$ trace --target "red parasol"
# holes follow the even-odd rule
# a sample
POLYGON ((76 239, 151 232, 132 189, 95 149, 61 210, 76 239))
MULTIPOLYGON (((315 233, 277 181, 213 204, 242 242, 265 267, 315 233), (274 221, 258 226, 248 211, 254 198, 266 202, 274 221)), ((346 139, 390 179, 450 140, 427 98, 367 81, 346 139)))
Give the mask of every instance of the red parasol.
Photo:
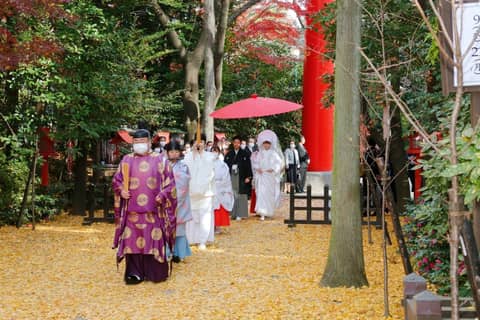
POLYGON ((114 144, 118 144, 124 142, 130 144, 134 143, 133 142, 133 138, 129 133, 127 130, 121 129, 122 130, 118 130, 113 138, 109 140, 109 143, 114 144))
POLYGON ((235 102, 215 111, 209 114, 211 117, 219 119, 228 119, 245 118, 269 116, 294 111, 303 108, 302 105, 285 100, 273 98, 259 97, 254 93, 250 98, 245 99, 235 102))

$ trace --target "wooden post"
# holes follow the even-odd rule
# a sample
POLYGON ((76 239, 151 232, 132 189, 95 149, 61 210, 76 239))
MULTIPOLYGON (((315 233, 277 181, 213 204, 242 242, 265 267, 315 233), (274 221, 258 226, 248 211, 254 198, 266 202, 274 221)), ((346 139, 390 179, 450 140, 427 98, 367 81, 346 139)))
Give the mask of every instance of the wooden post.
POLYGON ((93 183, 89 183, 88 186, 87 193, 88 213, 88 217, 93 221, 95 217, 94 218, 95 204, 95 186, 93 183))
POLYGON ((290 221, 288 225, 288 227, 295 227, 295 222, 294 224, 295 216, 295 194, 292 192, 291 191, 289 195, 290 197, 290 221))
POLYGON ((309 223, 311 221, 312 211, 312 201, 311 186, 310 184, 307 188, 307 196, 306 203, 307 205, 306 218, 309 223))
POLYGON ((110 200, 110 184, 105 181, 103 184, 103 214, 105 219, 109 218, 110 200))
POLYGON ((366 184, 366 214, 367 220, 368 242, 369 244, 373 244, 371 228, 370 213, 370 189, 369 180, 366 176, 364 180, 364 181, 366 184))
MULTIPOLYGON (((327 222, 331 220, 329 216, 330 214, 330 205, 329 190, 329 186, 327 185, 324 186, 323 203, 324 221, 327 222)), ((311 192, 311 185, 310 187, 309 185, 310 189, 306 189, 309 191, 307 192, 311 192)))
POLYGON ((480 319, 480 293, 479 295, 480 284, 479 263, 478 250, 475 243, 474 234, 472 226, 472 222, 468 219, 465 219, 463 225, 461 232, 460 238, 460 242, 463 250, 464 260, 466 264, 468 277, 471 287, 473 299, 475 300, 476 317, 480 319))

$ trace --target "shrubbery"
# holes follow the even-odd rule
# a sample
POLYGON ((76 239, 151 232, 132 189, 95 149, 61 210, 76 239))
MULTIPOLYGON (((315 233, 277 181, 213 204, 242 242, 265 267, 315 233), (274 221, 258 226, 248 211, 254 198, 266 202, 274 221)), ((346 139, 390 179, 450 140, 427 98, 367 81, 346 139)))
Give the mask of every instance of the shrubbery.
POLYGON ((5 154, 1 153, 0 154, 0 225, 11 224, 15 222, 18 216, 23 196, 23 192, 28 174, 28 163, 24 160, 20 158, 12 159, 7 160, 5 154))
MULTIPOLYGON (((28 162, 24 158, 20 157, 7 160, 4 154, 0 153, 0 190, 0 225, 8 225, 15 224, 19 216, 25 187, 29 172, 28 162)), ((37 187, 35 198, 35 212, 36 220, 43 219, 47 219, 60 212, 64 205, 63 203, 64 199, 65 187, 58 187, 52 186, 47 190, 42 190, 37 187)), ((24 223, 32 220, 31 189, 30 190, 26 210, 25 210, 22 223, 24 223)), ((38 178, 35 186, 39 185, 38 178)))
MULTIPOLYGON (((450 290, 450 281, 449 274, 450 266, 448 232, 448 189, 453 175, 459 175, 461 192, 467 205, 480 198, 480 137, 470 128, 466 128, 457 139, 457 146, 459 151, 458 164, 454 166, 450 165, 446 157, 450 157, 449 142, 445 139, 439 142, 441 152, 436 152, 429 148, 424 148, 424 158, 421 162, 425 184, 422 190, 422 198, 421 203, 410 206, 405 219, 404 229, 407 245, 417 271, 431 283, 436 286, 439 294, 448 294, 450 290)), ((463 258, 460 250, 459 265, 459 282, 460 294, 463 296, 471 294, 463 258)))

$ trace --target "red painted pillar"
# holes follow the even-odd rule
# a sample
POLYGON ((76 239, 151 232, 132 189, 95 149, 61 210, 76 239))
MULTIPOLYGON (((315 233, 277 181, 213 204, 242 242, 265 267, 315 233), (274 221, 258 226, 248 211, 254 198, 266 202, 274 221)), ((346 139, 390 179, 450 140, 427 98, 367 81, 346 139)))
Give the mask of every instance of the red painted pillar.
POLYGON ((328 84, 323 81, 324 75, 333 73, 333 63, 325 59, 323 55, 326 50, 326 43, 319 24, 314 24, 312 20, 311 16, 319 12, 329 0, 309 0, 307 4, 307 29, 305 34, 306 42, 303 83, 303 111, 302 130, 306 140, 305 146, 309 153, 311 161, 309 167, 309 171, 331 171, 333 158, 333 136, 334 110, 333 105, 327 108, 323 105, 322 100, 326 89, 328 89, 328 84))
POLYGON ((43 158, 43 162, 41 170, 41 186, 48 186, 49 182, 48 158, 54 154, 54 142, 50 136, 50 128, 46 127, 41 127, 38 129, 39 137, 39 153, 43 158))

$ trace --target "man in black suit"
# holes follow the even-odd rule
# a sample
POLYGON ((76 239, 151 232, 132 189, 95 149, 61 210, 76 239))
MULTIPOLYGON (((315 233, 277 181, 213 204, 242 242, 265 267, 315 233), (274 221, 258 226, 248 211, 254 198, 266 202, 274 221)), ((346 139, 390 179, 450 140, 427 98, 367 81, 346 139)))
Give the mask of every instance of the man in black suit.
POLYGON ((305 192, 304 187, 305 189, 306 176, 308 165, 310 162, 309 154, 304 146, 305 141, 305 137, 301 135, 300 141, 297 146, 297 149, 299 156, 300 163, 299 176, 297 180, 296 187, 296 191, 297 193, 301 193, 305 192))
POLYGON ((225 156, 224 160, 227 164, 230 170, 233 192, 234 190, 234 207, 232 210, 232 216, 238 220, 248 217, 248 196, 251 192, 252 171, 249 151, 240 148, 242 138, 236 135, 233 139, 233 147, 225 156))

